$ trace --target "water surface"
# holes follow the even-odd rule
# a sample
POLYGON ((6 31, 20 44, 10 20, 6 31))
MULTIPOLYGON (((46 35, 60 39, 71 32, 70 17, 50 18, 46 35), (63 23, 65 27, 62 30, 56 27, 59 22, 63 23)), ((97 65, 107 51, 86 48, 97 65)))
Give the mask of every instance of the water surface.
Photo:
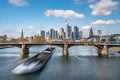
MULTIPOLYGON (((11 73, 11 71, 14 67, 18 65, 20 61, 20 49, 15 47, 12 48, 0 49, 0 67, 1 65, 0 72, 0 80, 120 80, 120 75, 119 77, 120 71, 120 55, 119 53, 113 54, 111 54, 109 58, 101 58, 97 57, 97 52, 95 48, 91 47, 82 46, 78 46, 76 47, 71 47, 69 50, 69 57, 63 57, 62 54, 62 50, 60 47, 56 47, 54 54, 43 69, 40 71, 34 73, 22 75, 16 75, 11 73)), ((38 52, 42 51, 43 50, 49 46, 45 46, 39 47, 35 46, 30 48, 30 56, 32 56, 38 52)))

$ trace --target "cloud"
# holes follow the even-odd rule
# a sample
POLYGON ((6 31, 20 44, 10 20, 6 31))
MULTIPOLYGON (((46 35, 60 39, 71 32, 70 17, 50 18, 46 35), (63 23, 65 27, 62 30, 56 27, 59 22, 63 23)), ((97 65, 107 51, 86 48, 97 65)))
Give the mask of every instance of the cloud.
POLYGON ((120 24, 120 20, 107 20, 109 21, 101 20, 97 20, 97 21, 90 23, 93 25, 101 25, 105 26, 117 24, 120 24))
POLYGON ((117 8, 118 2, 114 2, 111 0, 101 0, 100 2, 93 4, 92 4, 89 6, 92 10, 93 8, 92 15, 95 16, 106 16, 111 14, 113 10, 116 10, 117 8))
POLYGON ((30 4, 26 1, 28 0, 8 0, 9 2, 10 3, 14 5, 15 6, 26 6, 30 4))
POLYGON ((87 30, 91 28, 91 26, 82 26, 81 30, 82 29, 83 30, 87 30))
POLYGON ((66 19, 71 18, 84 18, 84 14, 79 14, 75 12, 72 10, 48 10, 45 12, 45 16, 50 17, 48 16, 53 16, 57 17, 68 18, 66 19))
POLYGON ((27 29, 32 30, 34 30, 36 28, 32 26, 28 26, 27 29))

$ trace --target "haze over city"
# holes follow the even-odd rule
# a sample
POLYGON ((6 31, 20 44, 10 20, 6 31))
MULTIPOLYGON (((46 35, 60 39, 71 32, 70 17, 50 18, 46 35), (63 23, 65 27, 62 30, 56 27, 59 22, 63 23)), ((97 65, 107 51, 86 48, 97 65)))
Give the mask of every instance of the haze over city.
POLYGON ((27 36, 32 36, 37 34, 42 30, 48 31, 48 30, 52 28, 56 30, 58 30, 62 27, 65 28, 65 21, 66 19, 72 28, 75 26, 79 26, 77 27, 83 32, 85 36, 88 36, 88 31, 89 31, 91 26, 92 26, 95 34, 97 34, 97 30, 101 30, 103 35, 109 34, 120 33, 119 24, 120 26, 120 16, 119 18, 120 10, 120 1, 118 0, 63 0, 65 1, 59 0, 16 0, 0 0, 0 26, 1 30, 0 31, 0 35, 5 35, 5 34, 11 37, 20 37, 20 32, 22 28, 24 31, 24 35, 27 36))

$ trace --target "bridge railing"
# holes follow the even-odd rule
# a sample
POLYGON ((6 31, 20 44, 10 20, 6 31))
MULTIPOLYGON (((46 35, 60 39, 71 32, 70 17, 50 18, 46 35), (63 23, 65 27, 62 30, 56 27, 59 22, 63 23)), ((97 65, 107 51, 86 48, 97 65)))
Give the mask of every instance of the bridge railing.
POLYGON ((108 41, 106 42, 99 42, 102 43, 107 43, 116 44, 120 44, 120 41, 108 41))

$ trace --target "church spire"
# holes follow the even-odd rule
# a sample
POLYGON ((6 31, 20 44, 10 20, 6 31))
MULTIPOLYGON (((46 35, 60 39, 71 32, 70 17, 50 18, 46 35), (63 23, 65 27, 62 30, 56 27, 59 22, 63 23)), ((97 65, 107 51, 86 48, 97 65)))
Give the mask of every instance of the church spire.
POLYGON ((92 37, 93 35, 93 31, 92 27, 90 28, 89 37, 92 37))
POLYGON ((23 28, 21 31, 21 42, 25 41, 24 40, 23 28))

